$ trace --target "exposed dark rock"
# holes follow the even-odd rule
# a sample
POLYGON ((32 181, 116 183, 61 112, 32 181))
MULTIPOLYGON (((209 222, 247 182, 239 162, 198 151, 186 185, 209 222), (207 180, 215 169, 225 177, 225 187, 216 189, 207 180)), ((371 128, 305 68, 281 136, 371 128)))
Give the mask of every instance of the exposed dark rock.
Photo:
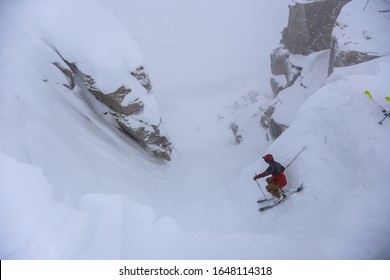
POLYGON ((260 122, 263 127, 268 128, 270 127, 270 120, 273 113, 275 109, 275 107, 270 105, 261 117, 260 122))
POLYGON ((285 46, 281 46, 276 49, 273 52, 270 57, 271 61, 271 70, 272 74, 277 75, 287 75, 288 73, 288 66, 287 62, 289 55, 289 54, 288 50, 283 47, 285 46))
POLYGON ((269 132, 271 136, 273 139, 277 139, 288 127, 288 125, 283 124, 276 122, 272 117, 270 120, 269 132))
POLYGON ((332 44, 332 31, 342 8, 346 4, 352 0, 318 0, 307 2, 297 3, 289 6, 289 15, 288 26, 282 32, 282 38, 280 46, 271 54, 271 71, 274 76, 270 81, 272 90, 275 96, 282 90, 292 85, 298 79, 301 74, 302 68, 292 64, 289 58, 291 54, 295 54, 308 55, 312 53, 331 48, 332 44), (280 83, 281 79, 276 77, 279 75, 285 75, 288 84, 280 83))
POLYGON ((92 77, 84 74, 80 72, 82 75, 82 77, 91 93, 100 101, 110 108, 112 110, 127 116, 141 111, 144 105, 140 100, 136 99, 132 101, 132 102, 125 106, 122 103, 127 94, 131 93, 131 89, 129 89, 123 86, 120 87, 115 91, 111 93, 104 93, 95 87, 95 83, 92 77))
POLYGON ((287 83, 281 84, 278 80, 273 77, 270 80, 271 88, 274 95, 274 96, 278 96, 276 95, 285 88, 287 87, 287 83))
POLYGON ((143 122, 138 119, 135 124, 130 123, 126 118, 118 119, 118 123, 121 130, 132 138, 136 140, 140 145, 150 150, 153 154, 159 158, 169 161, 172 160, 170 156, 172 152, 172 145, 168 138, 161 133, 159 127, 155 125, 150 125, 143 122))
POLYGON ((289 15, 288 26, 282 31, 282 43, 291 53, 296 54, 309 55, 307 54, 331 48, 332 32, 333 28, 343 6, 352 0, 321 0, 304 3, 297 3, 289 6, 289 15))
POLYGON ((67 87, 72 90, 73 89, 75 85, 74 76, 73 72, 69 69, 63 66, 59 63, 58 62, 54 62, 53 65, 54 65, 66 76, 68 80, 68 84, 62 84, 66 87, 67 87))
MULTIPOLYGON (((330 55, 330 62, 328 72, 329 76, 332 73, 335 67, 342 67, 349 66, 361 63, 380 57, 380 55, 367 53, 368 52, 362 52, 354 50, 347 50, 349 51, 340 50, 338 46, 338 42, 337 38, 333 35, 332 41, 332 45, 330 55)), ((368 40, 370 38, 365 38, 368 40)))
POLYGON ((283 124, 276 122, 272 116, 275 110, 275 106, 269 106, 262 116, 261 117, 260 122, 263 127, 268 129, 269 133, 269 134, 273 140, 274 140, 280 136, 288 127, 288 125, 283 124))
POLYGON ((152 86, 151 81, 149 76, 145 71, 144 67, 143 66, 139 66, 137 69, 131 72, 131 75, 135 77, 147 91, 148 93, 152 93, 152 86))
MULTIPOLYGON (((275 75, 270 79, 271 88, 273 92, 274 96, 277 96, 279 92, 288 87, 292 85, 298 78, 301 74, 302 70, 302 67, 297 66, 293 65, 289 59, 289 55, 287 51, 283 57, 286 61, 281 61, 275 62, 280 65, 284 64, 284 72, 282 75, 273 72, 271 73, 275 75), (285 76, 282 82, 281 76, 285 76)), ((273 64, 272 58, 271 57, 271 67, 273 64)))
POLYGON ((236 144, 240 144, 242 140, 242 135, 238 134, 238 132, 239 126, 235 123, 231 123, 230 126, 229 126, 232 131, 235 138, 235 142, 236 144))
MULTIPOLYGON (((60 69, 68 79, 69 83, 64 85, 72 90, 76 84, 81 83, 80 87, 85 87, 96 99, 104 104, 111 110, 109 116, 114 118, 118 125, 120 130, 138 142, 142 146, 146 148, 159 158, 169 161, 172 151, 172 145, 169 140, 160 130, 161 120, 159 124, 150 124, 139 119, 132 118, 135 113, 142 113, 144 106, 142 101, 136 98, 123 104, 123 102, 128 95, 132 93, 132 89, 121 86, 113 92, 109 93, 104 93, 97 87, 93 78, 89 75, 80 71, 75 63, 70 62, 65 59, 57 52, 65 63, 66 67, 57 62, 53 64, 60 69)), ((136 78, 149 94, 152 92, 152 86, 149 77, 142 66, 140 66, 130 74, 136 78)), ((107 112, 103 115, 108 116, 107 112)))

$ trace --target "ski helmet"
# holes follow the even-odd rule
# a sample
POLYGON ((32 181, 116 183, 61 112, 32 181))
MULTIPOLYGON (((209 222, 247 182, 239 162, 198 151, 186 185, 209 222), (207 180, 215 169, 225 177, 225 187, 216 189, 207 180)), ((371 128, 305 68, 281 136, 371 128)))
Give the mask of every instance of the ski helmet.
POLYGON ((263 158, 265 162, 266 160, 266 162, 274 160, 273 156, 271 154, 266 154, 263 158))

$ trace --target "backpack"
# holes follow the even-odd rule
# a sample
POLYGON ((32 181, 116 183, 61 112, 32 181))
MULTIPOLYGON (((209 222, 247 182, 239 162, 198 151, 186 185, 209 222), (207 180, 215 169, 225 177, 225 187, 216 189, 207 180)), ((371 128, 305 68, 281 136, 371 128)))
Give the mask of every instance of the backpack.
POLYGON ((275 161, 274 164, 274 171, 276 175, 280 175, 279 174, 284 172, 285 168, 285 167, 278 162, 275 161))

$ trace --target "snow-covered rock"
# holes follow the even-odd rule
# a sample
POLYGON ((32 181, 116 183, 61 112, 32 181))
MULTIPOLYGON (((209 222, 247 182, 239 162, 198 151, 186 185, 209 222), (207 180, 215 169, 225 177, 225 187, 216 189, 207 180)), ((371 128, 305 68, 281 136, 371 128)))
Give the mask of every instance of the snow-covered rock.
MULTIPOLYGON (((390 66, 389 55, 351 66, 339 67, 328 77, 330 49, 306 55, 289 54, 289 62, 301 70, 294 83, 275 96, 263 93, 269 88, 267 81, 258 89, 258 82, 237 79, 223 84, 208 84, 171 91, 159 99, 165 122, 175 142, 178 158, 166 165, 155 159, 115 128, 118 124, 114 111, 97 99, 88 89, 92 87, 111 94, 123 86, 123 90, 132 89, 118 104, 130 104, 138 98, 144 105, 142 111, 123 117, 124 121, 141 130, 144 122, 159 124, 160 114, 152 94, 148 94, 147 77, 137 71, 141 61, 125 62, 114 58, 135 58, 135 53, 125 53, 129 45, 111 44, 104 52, 105 39, 91 50, 91 60, 86 59, 77 43, 84 38, 78 31, 61 43, 63 34, 39 37, 35 34, 49 34, 42 29, 56 29, 57 16, 46 24, 30 25, 34 30, 26 30, 26 21, 34 16, 33 24, 48 17, 35 18, 35 12, 55 13, 57 7, 77 16, 77 23, 84 17, 86 28, 102 18, 89 1, 77 1, 77 7, 92 13, 80 14, 78 9, 68 11, 66 5, 73 5, 76 1, 53 0, 42 8, 40 0, 3 0, 0 6, 0 259, 312 259, 389 259, 390 245, 389 203, 389 163, 388 158, 389 118, 379 125, 384 109, 389 110, 390 66), (289 186, 304 182, 304 190, 272 210, 259 214, 256 200, 263 195, 258 187, 264 188, 266 181, 253 182, 253 174, 267 169, 261 155, 272 153, 282 164, 288 164, 303 146, 307 147, 286 171, 289 186), (263 114, 278 123, 289 126, 275 141, 267 141, 271 136, 271 130, 258 127, 263 114), (241 145, 234 145, 233 123, 239 126, 236 135, 243 135, 241 145), (76 65, 80 73, 72 70, 57 53, 76 65), (107 52, 107 56, 96 60, 96 53, 107 52), (221 117, 216 121, 216 113, 222 111, 221 117), (368 89, 371 93, 371 99, 364 94, 368 89), (23 10, 25 16, 16 18, 23 10)), ((97 22, 96 38, 103 39, 101 29, 107 28, 115 36, 117 24, 103 26, 97 22)), ((117 5, 128 18, 127 1, 107 1, 107 5, 117 5)), ((186 9, 188 1, 175 0, 175 10, 186 9)), ((202 12, 206 4, 214 1, 191 1, 202 12)), ((257 5, 267 11, 276 1, 270 1, 270 6, 257 5)), ((136 6, 150 1, 130 1, 136 6)), ((95 28, 75 29, 93 33, 95 28)), ((163 1, 153 0, 163 7, 169 8, 163 1)), ((244 11, 236 22, 248 17, 244 11)), ((227 33, 230 26, 221 25, 227 33)))
POLYGON ((390 54, 390 41, 389 37, 390 29, 390 5, 389 1, 375 0, 371 0, 363 3, 362 1, 352 1, 343 8, 334 28, 332 32, 331 61, 329 68, 329 73, 331 73, 335 67, 340 67, 354 65, 373 59, 390 54))
MULTIPOLYGON (((288 179, 298 178, 304 182, 308 194, 298 203, 313 204, 317 210, 324 207, 323 213, 335 211, 338 217, 330 216, 332 226, 348 229, 349 234, 341 238, 339 245, 342 250, 328 251, 325 239, 332 238, 324 234, 324 249, 333 256, 337 255, 342 258, 357 258, 365 256, 364 259, 389 259, 390 229, 385 213, 389 212, 388 200, 390 196, 388 185, 389 179, 388 140, 390 136, 389 129, 377 123, 383 118, 380 105, 390 111, 390 103, 385 101, 385 97, 389 89, 389 84, 386 80, 390 72, 389 56, 348 67, 336 68, 323 87, 314 93, 299 110, 292 124, 273 144, 268 152, 280 155, 281 161, 289 162, 282 157, 303 146, 307 147, 287 173, 288 179), (364 90, 368 88, 376 94, 372 101, 364 95, 364 90), (373 249, 369 252, 360 249, 367 245, 373 249), (339 205, 338 200, 342 201, 339 205)), ((306 219, 311 215, 305 210, 300 219, 306 219)), ((321 223, 318 219, 310 228, 319 227, 321 223)), ((333 232, 331 228, 326 228, 327 233, 333 232)), ((320 228, 317 234, 322 235, 320 228)))
POLYGON ((279 92, 267 109, 263 113, 261 120, 262 126, 268 129, 269 136, 270 140, 274 140, 280 136, 289 126, 294 119, 295 114, 302 104, 315 92, 324 85, 328 76, 329 55, 331 51, 327 50, 324 50, 319 52, 315 52, 307 56, 301 55, 294 55, 290 54, 288 61, 297 71, 291 71, 290 76, 294 77, 289 86, 279 92))
MULTIPOLYGON (((388 37, 390 30, 388 13, 390 6, 387 1, 374 0, 366 2, 345 0, 346 1, 321 0, 319 1, 299 1, 289 6, 290 10, 288 26, 283 30, 281 44, 271 55, 271 89, 276 97, 282 92, 284 96, 289 92, 294 92, 298 94, 295 89, 285 90, 294 86, 300 88, 305 98, 294 97, 303 101, 323 85, 327 75, 331 74, 334 68, 358 64, 382 56, 389 54, 390 44, 388 37), (361 24, 362 20, 366 24, 361 24), (312 75, 317 72, 317 76, 312 75)), ((288 127, 290 121, 285 118, 283 122, 281 118, 264 115, 262 119, 262 124, 270 128, 271 135, 274 140, 288 127)), ((284 115, 279 111, 284 110, 291 112, 295 110, 286 109, 289 105, 273 106, 273 110, 280 115, 284 115)), ((296 100, 289 108, 298 108, 296 100)), ((282 97, 278 99, 284 101, 287 97, 282 97)))
POLYGON ((282 37, 279 48, 278 46, 271 55, 271 71, 273 75, 270 81, 273 92, 276 96, 282 90, 292 85, 301 74, 302 69, 289 59, 291 55, 307 55, 321 50, 330 49, 332 40, 332 31, 338 16, 343 6, 351 0, 321 0, 319 1, 299 1, 289 6, 289 18, 287 27, 282 32, 282 37), (280 75, 284 75, 286 80, 282 80, 280 75))
POLYGON ((142 87, 136 86, 137 87, 128 88, 122 85, 113 92, 107 93, 102 91, 96 87, 96 83, 93 77, 82 72, 78 69, 75 63, 69 62, 60 55, 66 65, 62 65, 58 62, 54 63, 64 74, 69 80, 68 88, 73 89, 74 85, 78 85, 80 89, 92 94, 96 99, 108 107, 100 109, 97 113, 116 120, 119 129, 128 135, 159 158, 169 161, 171 159, 172 145, 164 130, 161 129, 162 120, 158 118, 158 107, 154 102, 150 96, 145 95, 152 92, 152 87, 150 79, 148 75, 144 70, 142 65, 130 73, 139 82, 142 87), (152 114, 156 117, 147 119, 147 116, 152 114), (146 110, 150 111, 148 115, 143 116, 146 110))
POLYGON ((291 53, 282 45, 275 49, 271 56, 271 73, 273 74, 270 80, 271 88, 275 96, 277 96, 279 92, 288 87, 292 85, 300 75, 302 68, 294 64, 289 58, 291 53))
MULTIPOLYGON (((17 9, 15 23, 18 29, 43 45, 42 51, 51 59, 50 63, 65 76, 67 82, 62 84, 70 90, 69 94, 82 95, 87 104, 101 117, 107 119, 106 124, 116 129, 121 130, 159 158, 170 160, 172 149, 172 144, 163 126, 158 105, 154 100, 151 80, 143 65, 143 58, 131 36, 122 23, 94 2, 87 0, 81 2, 72 0, 67 2, 42 0, 34 1, 25 0, 12 6, 17 9), (101 106, 95 102, 102 102, 101 106), (84 15, 93 15, 89 18, 84 15), (94 96, 95 100, 89 97, 94 96)), ((34 51, 28 51, 30 43, 25 43, 26 55, 34 55, 34 51)), ((46 71, 57 71, 48 65, 46 71)), ((56 81, 47 79, 46 83, 51 84, 56 81)), ((47 72, 41 74, 47 76, 47 72)))

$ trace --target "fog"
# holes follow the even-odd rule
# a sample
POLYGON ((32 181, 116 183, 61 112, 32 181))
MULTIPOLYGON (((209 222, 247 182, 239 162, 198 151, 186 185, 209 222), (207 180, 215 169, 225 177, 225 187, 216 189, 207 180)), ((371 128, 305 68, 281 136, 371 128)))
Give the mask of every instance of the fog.
POLYGON ((137 42, 140 50, 144 57, 144 63, 149 71, 156 90, 162 91, 223 81, 233 81, 239 78, 255 78, 259 84, 268 85, 270 73, 270 63, 269 56, 272 50, 277 47, 280 40, 283 27, 287 25, 289 0, 270 1, 265 0, 131 0, 95 0, 121 20, 137 42))

